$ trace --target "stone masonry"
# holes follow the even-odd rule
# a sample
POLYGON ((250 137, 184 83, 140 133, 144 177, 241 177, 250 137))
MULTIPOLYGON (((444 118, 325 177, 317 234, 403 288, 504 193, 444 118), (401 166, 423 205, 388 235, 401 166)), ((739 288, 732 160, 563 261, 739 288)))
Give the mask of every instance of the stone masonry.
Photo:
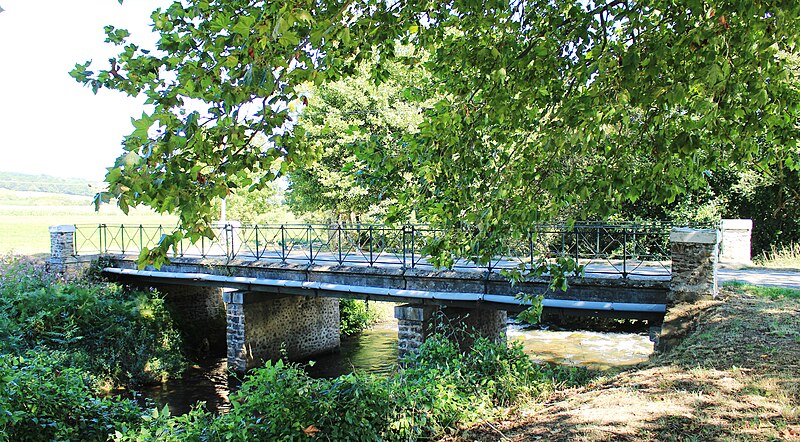
POLYGON ((216 287, 208 287, 164 284, 152 286, 164 295, 165 302, 183 337, 188 351, 200 357, 225 354, 226 338, 226 313, 223 301, 223 290, 216 287))
POLYGON ((50 266, 56 272, 65 274, 68 270, 68 264, 74 260, 75 250, 74 240, 76 229, 74 225, 58 225, 49 227, 51 243, 51 255, 49 261, 50 266))
POLYGON ((717 279, 717 266, 720 236, 720 232, 715 229, 702 229, 674 228, 671 232, 670 236, 672 260, 672 272, 668 302, 672 304, 683 302, 693 302, 698 300, 715 298, 718 292, 717 279))
POLYGON ((723 219, 721 223, 721 237, 720 260, 730 263, 751 264, 751 238, 753 223, 751 219, 723 219))
POLYGON ((507 312, 502 310, 477 309, 450 307, 404 305, 395 307, 395 316, 398 320, 398 355, 400 359, 417 351, 429 334, 435 331, 437 324, 446 323, 450 325, 448 330, 456 332, 455 338, 458 342, 461 350, 466 352, 473 344, 472 336, 476 335, 502 342, 506 341, 507 317, 507 312))
POLYGON ((395 307, 395 316, 398 321, 398 357, 401 359, 410 354, 415 353, 422 344, 426 338, 433 330, 433 316, 439 310, 439 306, 425 306, 404 305, 395 307))
POLYGON ((327 298, 286 297, 276 299, 259 293, 245 292, 231 292, 223 294, 226 305, 228 362, 229 369, 241 372, 259 365, 265 360, 287 356, 293 359, 298 359, 338 349, 340 343, 339 316, 339 299, 327 298))

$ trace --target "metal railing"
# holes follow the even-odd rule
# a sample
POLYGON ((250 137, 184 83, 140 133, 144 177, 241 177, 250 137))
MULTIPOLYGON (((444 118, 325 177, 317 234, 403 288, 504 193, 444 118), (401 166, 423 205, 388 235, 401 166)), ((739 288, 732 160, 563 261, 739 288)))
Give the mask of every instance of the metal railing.
MULTIPOLYGON (((227 223, 216 225, 214 239, 203 238, 194 244, 187 240, 180 241, 170 257, 222 258, 304 264, 318 264, 433 269, 432 259, 424 252, 430 243, 443 235, 443 231, 420 225, 406 225, 399 227, 369 224, 319 224, 243 225, 227 223)), ((671 262, 669 236, 673 224, 660 222, 611 224, 596 222, 584 222, 569 226, 565 224, 539 225, 517 239, 503 239, 498 252, 484 266, 465 258, 454 259, 453 269, 473 269, 494 271, 522 267, 528 268, 540 258, 554 259, 566 256, 585 266, 586 273, 628 276, 669 276, 671 262)), ((76 225, 75 254, 138 254, 144 247, 153 248, 171 228, 158 225, 76 225)))

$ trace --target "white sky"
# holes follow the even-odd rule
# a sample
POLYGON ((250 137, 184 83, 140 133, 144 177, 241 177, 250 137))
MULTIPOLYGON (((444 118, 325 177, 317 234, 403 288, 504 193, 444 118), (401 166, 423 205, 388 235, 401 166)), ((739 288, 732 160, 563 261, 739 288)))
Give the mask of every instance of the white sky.
POLYGON ((165 6, 172 2, 165 0, 127 0, 121 5, 115 0, 0 0, 0 62, 0 171, 50 175, 100 181, 121 151, 121 139, 132 131, 130 117, 142 115, 144 98, 134 99, 114 91, 102 90, 96 95, 70 77, 68 73, 76 63, 92 59, 96 72, 98 67, 108 68, 107 59, 119 52, 119 48, 104 42, 103 26, 110 24, 131 31, 130 41, 145 47, 154 48, 156 36, 150 32, 150 13, 159 6, 165 6))

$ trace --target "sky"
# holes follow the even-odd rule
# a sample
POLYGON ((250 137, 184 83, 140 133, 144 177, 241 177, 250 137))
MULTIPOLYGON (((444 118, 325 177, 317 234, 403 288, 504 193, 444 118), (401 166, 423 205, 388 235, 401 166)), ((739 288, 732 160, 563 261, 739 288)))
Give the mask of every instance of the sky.
POLYGON ((92 59, 96 70, 108 67, 108 58, 119 52, 113 45, 104 43, 103 27, 109 24, 129 30, 132 35, 129 40, 143 47, 155 48, 156 35, 150 32, 150 14, 156 7, 169 5, 169 0, 127 0, 121 5, 115 0, 0 0, 0 86, 0 171, 82 178, 99 182, 122 151, 121 139, 132 131, 130 117, 142 115, 144 98, 132 98, 115 91, 102 90, 96 95, 68 75, 74 64, 92 59))

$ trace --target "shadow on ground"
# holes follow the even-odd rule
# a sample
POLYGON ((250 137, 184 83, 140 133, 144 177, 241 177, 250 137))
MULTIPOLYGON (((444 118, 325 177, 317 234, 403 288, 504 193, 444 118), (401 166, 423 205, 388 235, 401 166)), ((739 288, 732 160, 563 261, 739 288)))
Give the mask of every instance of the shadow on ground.
POLYGON ((781 440, 800 440, 800 384, 797 377, 800 372, 800 301, 796 299, 768 299, 751 295, 741 288, 724 289, 723 299, 688 308, 673 310, 670 318, 673 334, 672 348, 643 365, 582 388, 557 392, 543 402, 533 402, 515 411, 505 420, 482 423, 462 433, 462 440, 634 441, 781 440))

